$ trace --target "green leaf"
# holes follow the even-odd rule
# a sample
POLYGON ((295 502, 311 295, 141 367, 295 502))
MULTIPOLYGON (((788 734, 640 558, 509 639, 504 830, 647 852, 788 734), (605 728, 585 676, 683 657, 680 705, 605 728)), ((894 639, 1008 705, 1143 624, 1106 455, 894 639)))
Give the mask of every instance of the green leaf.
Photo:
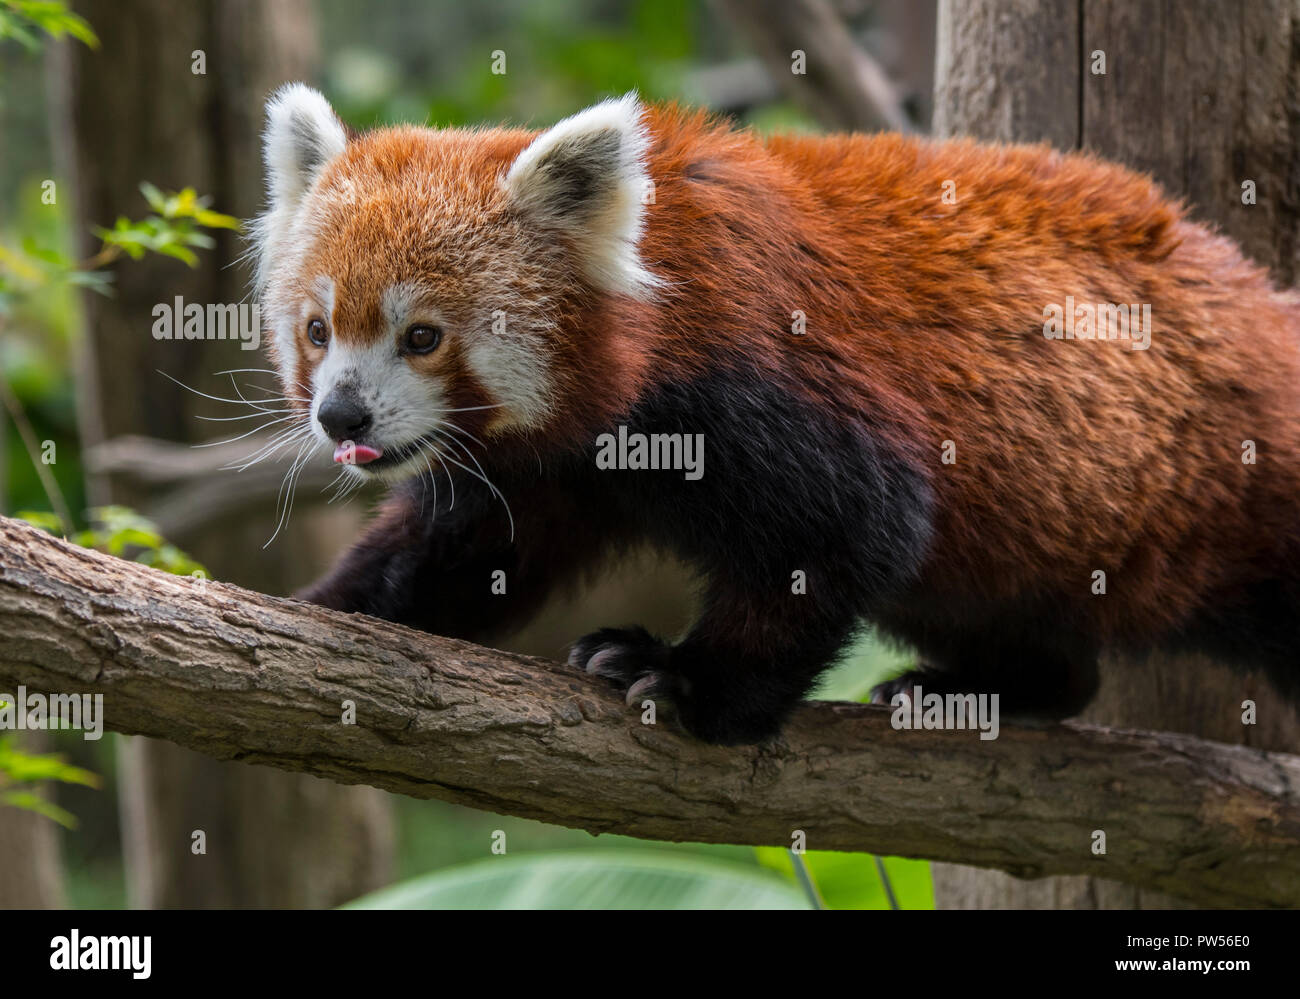
POLYGON ((68 829, 75 829, 78 823, 76 817, 71 813, 33 792, 21 790, 0 792, 0 805, 8 805, 39 814, 54 821, 68 829))
POLYGON ((27 32, 24 23, 43 31, 52 38, 57 39, 69 35, 92 48, 98 48, 99 41, 92 28, 82 17, 68 10, 66 0, 0 0, 0 40, 11 36, 26 44, 24 36, 31 39, 39 50, 39 42, 27 32))
POLYGON ((241 229, 241 223, 237 218, 207 209, 200 209, 193 215, 197 223, 208 228, 218 228, 236 230, 241 229))
POLYGON ((102 295, 110 295, 112 291, 112 283, 115 277, 111 272, 101 271, 93 271, 73 270, 68 273, 68 283, 74 286, 85 287, 92 291, 102 295))
POLYGON ((114 532, 132 530, 139 530, 157 533, 157 529, 153 522, 129 507, 116 504, 109 504, 90 508, 88 514, 93 521, 102 525, 107 531, 114 532))
POLYGON ((22 510, 16 512, 15 517, 62 538, 65 532, 65 528, 60 517, 55 513, 48 511, 22 510))
POLYGON ((533 853, 514 857, 494 857, 425 875, 363 897, 343 906, 349 909, 547 909, 551 910, 606 909, 803 909, 810 908, 800 889, 760 870, 666 851, 590 851, 533 853))
POLYGON ((134 556, 136 561, 177 575, 192 575, 196 572, 207 574, 203 566, 163 538, 157 526, 147 518, 127 507, 115 504, 93 508, 87 512, 94 528, 80 533, 73 538, 74 543, 118 556, 125 556, 129 549, 140 549, 134 556))
POLYGON ((100 41, 88 22, 79 16, 71 13, 65 23, 67 33, 92 49, 99 49, 100 41))
POLYGON ((96 788, 100 786, 100 777, 89 771, 66 763, 59 754, 30 754, 15 749, 10 738, 0 738, 0 776, 4 777, 7 784, 20 784, 46 780, 51 780, 96 788))
POLYGON ((154 248, 158 253, 176 258, 182 261, 192 268, 198 266, 199 261, 197 255, 183 246, 168 244, 164 244, 154 248))
POLYGON ((166 198, 159 188, 146 181, 140 183, 139 188, 141 192, 152 209, 157 212, 162 213, 166 198))
POLYGON ((164 542, 160 534, 154 529, 143 529, 139 527, 132 527, 115 532, 113 537, 115 541, 125 545, 131 545, 149 548, 159 548, 164 542))
POLYGON ((13 39, 23 46, 30 53, 39 53, 42 47, 39 38, 28 30, 25 26, 10 14, 0 11, 0 41, 7 39, 13 39))
MULTIPOLYGON (((889 904, 872 855, 868 853, 848 853, 832 851, 808 851, 802 856, 812 878, 828 909, 887 909, 889 904)), ((929 862, 895 857, 882 858, 900 909, 934 909, 929 862)), ((786 875, 794 884, 795 878, 788 849, 778 847, 756 847, 755 852, 763 866, 786 875)))
POLYGON ((194 576, 197 572, 207 579, 207 573, 201 564, 195 561, 173 545, 164 543, 157 549, 144 552, 138 557, 137 561, 155 568, 177 575, 194 576))

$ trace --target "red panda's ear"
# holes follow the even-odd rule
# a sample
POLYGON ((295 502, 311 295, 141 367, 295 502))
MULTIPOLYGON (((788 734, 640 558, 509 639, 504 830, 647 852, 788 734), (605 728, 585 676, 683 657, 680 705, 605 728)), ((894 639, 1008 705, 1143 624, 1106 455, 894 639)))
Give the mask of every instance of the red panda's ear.
POLYGON ((303 84, 287 84, 276 91, 268 101, 266 111, 267 120, 264 135, 264 157, 268 195, 268 209, 251 227, 257 265, 256 285, 260 288, 265 285, 268 269, 277 249, 287 239, 303 197, 327 162, 344 150, 347 140, 344 127, 323 95, 303 84))
POLYGON ((342 124, 322 94, 302 84, 288 84, 277 90, 267 102, 267 121, 264 136, 264 156, 269 194, 273 209, 299 200, 327 162, 346 148, 346 134, 342 124))
POLYGON ((650 140, 642 121, 642 106, 634 93, 620 99, 608 100, 567 118, 536 138, 516 159, 504 179, 507 194, 515 208, 539 228, 563 232, 582 257, 578 262, 590 282, 606 291, 645 296, 660 281, 641 263, 637 246, 645 224, 645 211, 654 198, 646 161, 650 140))

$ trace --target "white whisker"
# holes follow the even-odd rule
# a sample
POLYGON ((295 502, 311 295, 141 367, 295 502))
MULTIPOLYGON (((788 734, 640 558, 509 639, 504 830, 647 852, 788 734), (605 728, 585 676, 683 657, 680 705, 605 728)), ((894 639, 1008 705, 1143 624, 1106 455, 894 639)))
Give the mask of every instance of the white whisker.
POLYGON ((286 418, 290 418, 305 415, 302 411, 294 409, 284 409, 280 410, 262 410, 255 413, 228 417, 211 417, 197 414, 197 419, 207 422, 228 422, 252 419, 269 415, 279 415, 283 416, 287 414, 286 418))
POLYGON ((310 438, 301 445, 289 470, 282 481, 281 489, 277 497, 277 509, 281 510, 275 531, 263 546, 263 550, 270 545, 289 521, 298 479, 304 466, 319 451, 320 441, 310 438))
MULTIPOLYGON (((468 467, 451 455, 444 455, 439 452, 439 459, 445 462, 449 461, 469 474, 483 482, 500 501, 505 509, 510 525, 510 539, 514 540, 515 530, 513 516, 508 503, 501 491, 491 481, 473 456, 471 458, 478 467, 477 471, 468 467)), ((438 432, 435 428, 434 433, 438 432)))
POLYGON ((282 417, 248 431, 234 438, 224 440, 207 442, 193 445, 191 446, 195 448, 202 448, 223 445, 237 442, 262 431, 272 426, 299 418, 296 414, 290 416, 282 417))
POLYGON ((312 429, 309 423, 283 429, 272 436, 269 442, 260 448, 251 455, 223 467, 226 470, 242 471, 277 453, 280 449, 312 434, 312 429))
MULTIPOLYGON (((422 436, 417 440, 417 444, 428 447, 441 462, 443 457, 436 445, 426 436, 422 436)), ((443 470, 447 477, 451 494, 449 509, 454 509, 455 499, 455 493, 454 482, 449 470, 444 461, 443 470)), ((435 476, 430 466, 430 476, 435 476)), ((427 466, 428 458, 426 454, 425 459, 427 466)))
POLYGON ((170 380, 187 391, 204 398, 221 403, 236 405, 248 405, 258 409, 255 404, 244 398, 232 399, 215 396, 201 391, 189 386, 163 371, 156 369, 157 373, 170 380))
POLYGON ((460 427, 450 420, 440 420, 440 424, 448 429, 453 430, 463 435, 486 450, 487 446, 482 440, 460 427))
POLYGON ((478 411, 504 407, 505 403, 480 406, 445 409, 439 410, 439 413, 456 413, 478 411))

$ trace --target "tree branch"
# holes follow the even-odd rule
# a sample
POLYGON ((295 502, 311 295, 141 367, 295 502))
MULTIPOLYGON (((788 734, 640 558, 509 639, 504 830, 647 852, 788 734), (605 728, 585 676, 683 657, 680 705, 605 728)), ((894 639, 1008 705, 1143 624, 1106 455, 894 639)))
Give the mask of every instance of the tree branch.
POLYGON ((1165 734, 1124 732, 1074 724, 1038 729, 1004 725, 996 741, 980 741, 974 731, 894 731, 888 710, 853 704, 809 704, 796 713, 781 739, 764 747, 729 749, 698 744, 664 723, 646 727, 609 687, 563 666, 421 633, 360 615, 345 615, 220 584, 175 577, 62 542, 20 522, 0 517, 0 692, 103 693, 106 728, 166 739, 220 759, 236 759, 585 829, 659 839, 789 846, 795 830, 804 830, 809 848, 868 851, 995 867, 1023 876, 1089 873, 1165 890, 1208 905, 1300 906, 1300 758, 1165 734), (1093 830, 1106 832, 1106 856, 1091 854, 1093 830), (340 723, 346 701, 355 702, 356 724, 340 723))

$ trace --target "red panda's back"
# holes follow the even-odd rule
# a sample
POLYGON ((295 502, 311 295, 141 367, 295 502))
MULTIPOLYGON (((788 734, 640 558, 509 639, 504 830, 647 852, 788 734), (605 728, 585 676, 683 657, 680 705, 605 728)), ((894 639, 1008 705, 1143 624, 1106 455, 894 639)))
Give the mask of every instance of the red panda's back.
MULTIPOLYGON (((755 337, 753 345, 825 406, 848 413, 886 406, 896 412, 904 447, 927 471, 938 501, 934 553, 924 584, 933 593, 978 591, 1013 602, 1050 579, 1087 594, 1098 569, 1107 572, 1112 598, 1088 605, 1109 632, 1121 635, 1135 618, 1175 621, 1189 604, 1282 556, 1257 545, 1295 531, 1264 523, 1294 505, 1275 500, 1300 493, 1300 352, 1295 297, 1274 291, 1265 273, 1242 258, 1234 243, 1193 222, 1146 177, 1087 156, 1061 154, 1043 146, 985 146, 967 141, 935 143, 894 136, 779 137, 766 140, 708 131, 695 119, 678 155, 709 176, 707 191, 669 192, 667 203, 679 267, 695 269, 691 352, 725 331, 727 350, 739 329, 726 318, 744 314, 749 327, 800 311, 807 316, 803 337, 755 337), (1149 321, 1138 339, 1075 339, 1074 312, 1085 306, 1102 315, 1118 305, 1149 321), (1059 312, 1062 338, 1045 337, 1046 323, 1059 312), (748 234, 755 245, 729 250, 719 244, 748 234)), ((654 214, 647 243, 655 250, 654 214)))

